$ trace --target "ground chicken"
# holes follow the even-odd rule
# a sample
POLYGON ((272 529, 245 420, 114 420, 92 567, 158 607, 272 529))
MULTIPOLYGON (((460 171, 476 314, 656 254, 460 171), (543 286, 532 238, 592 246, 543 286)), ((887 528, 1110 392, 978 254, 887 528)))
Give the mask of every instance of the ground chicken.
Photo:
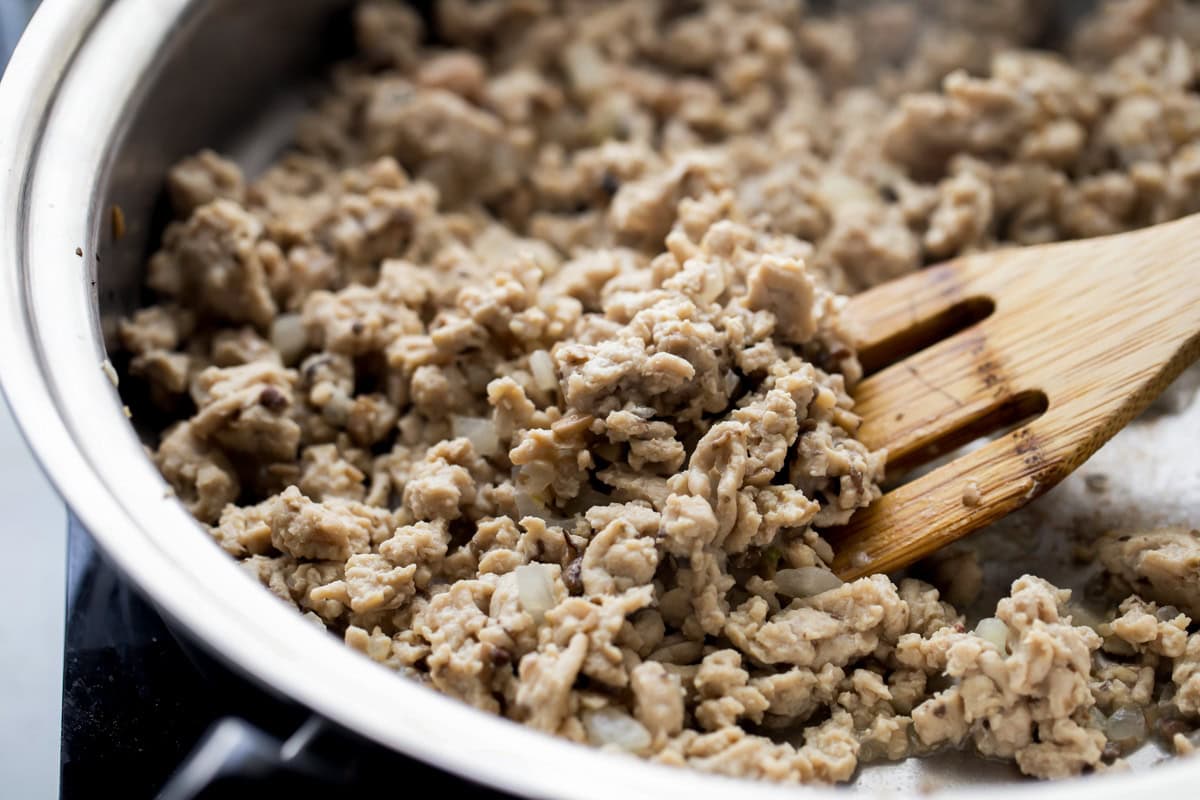
MULTIPOLYGON (((938 261, 985 249, 1123 231, 1200 210, 1200 99, 1195 92, 1200 13, 1186 2, 1113 0, 1064 33, 1051 3, 858 3, 548 4, 523 0, 440 0, 427 18, 392 0, 363 0, 353 18, 359 54, 339 68, 290 149, 257 177, 207 149, 181 161, 166 175, 173 216, 145 278, 154 302, 119 323, 123 388, 138 418, 163 421, 152 456, 175 495, 255 581, 377 663, 482 709, 569 739, 732 776, 795 782, 846 782, 860 765, 962 746, 1044 778, 1104 769, 1143 740, 1151 722, 1183 753, 1200 710, 1198 534, 1187 527, 1110 536, 1098 552, 1126 601, 1093 619, 1050 583, 1025 575, 973 631, 949 602, 977 605, 983 566, 959 551, 917 570, 938 584, 875 575, 843 585, 829 570, 837 538, 823 535, 881 496, 886 456, 858 442, 852 390, 862 376, 843 296, 938 261)), ((968 480, 961 501, 971 507, 988 498, 968 480)))
POLYGON ((1110 534, 1100 545, 1099 555, 1107 570, 1122 591, 1134 591, 1177 606, 1194 619, 1200 619, 1200 595, 1196 592, 1200 583, 1200 531, 1186 528, 1165 528, 1142 532, 1118 532, 1110 534))

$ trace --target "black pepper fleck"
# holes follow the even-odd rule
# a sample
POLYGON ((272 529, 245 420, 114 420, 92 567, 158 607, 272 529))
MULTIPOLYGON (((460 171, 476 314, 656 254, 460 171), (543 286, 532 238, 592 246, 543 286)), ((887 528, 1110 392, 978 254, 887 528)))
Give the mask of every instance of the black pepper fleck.
POLYGON ((610 172, 605 171, 601 179, 601 188, 604 193, 610 197, 614 196, 620 190, 620 180, 610 172))
POLYGON ((287 407, 288 403, 286 396, 274 386, 267 386, 261 392, 258 399, 259 404, 268 409, 277 412, 282 410, 287 407))

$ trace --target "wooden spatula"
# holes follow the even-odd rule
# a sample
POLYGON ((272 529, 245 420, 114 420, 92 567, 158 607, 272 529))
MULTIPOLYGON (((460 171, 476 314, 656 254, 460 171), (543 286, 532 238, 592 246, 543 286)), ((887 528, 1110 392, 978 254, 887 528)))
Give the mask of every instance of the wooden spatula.
POLYGON ((1009 433, 887 493, 831 537, 837 554, 832 567, 844 580, 903 567, 1026 504, 1063 479, 1144 408, 1200 353, 1200 214, 1177 221, 1110 237, 980 253, 924 270, 853 297, 846 312, 857 328, 858 348, 869 375, 855 388, 856 410, 864 419, 858 435, 869 448, 888 448, 889 476, 1004 426, 1025 421, 1009 433))

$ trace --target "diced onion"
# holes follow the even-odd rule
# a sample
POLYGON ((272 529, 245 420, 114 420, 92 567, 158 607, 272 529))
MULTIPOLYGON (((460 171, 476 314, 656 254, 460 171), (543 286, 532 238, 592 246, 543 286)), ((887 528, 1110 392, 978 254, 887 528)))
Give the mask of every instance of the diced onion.
POLYGON ((537 501, 527 492, 518 487, 515 491, 514 498, 515 503, 518 513, 521 517, 538 517, 545 518, 549 513, 548 509, 543 505, 537 501))
POLYGON ((740 379, 734 371, 731 370, 725 374, 723 380, 726 395, 732 397, 736 391, 740 383, 740 379))
POLYGON ((1147 726, 1145 716, 1141 709, 1133 706, 1125 706, 1116 710, 1109 718, 1106 725, 1105 732, 1109 739, 1118 742, 1128 742, 1139 741, 1145 738, 1147 734, 1147 726))
POLYGON ((906 737, 909 744, 910 753, 920 753, 929 749, 918 733, 915 725, 906 725, 906 737))
POLYGON ((288 365, 296 363, 303 354, 307 347, 307 336, 300 314, 286 313, 275 318, 272 323, 270 333, 271 344, 280 354, 282 361, 288 365))
POLYGON ((545 350, 538 349, 529 355, 529 367, 535 383, 540 389, 546 392, 555 392, 558 388, 558 380, 554 364, 549 353, 545 350))
POLYGON ((499 437, 492 421, 486 418, 456 415, 451 415, 451 421, 452 435, 456 438, 465 438, 469 440, 478 454, 484 456, 494 455, 500 451, 499 437))
POLYGON ((1095 630, 1104 622, 1099 617, 1088 609, 1078 605, 1072 604, 1068 604, 1066 610, 1070 617, 1072 625, 1079 627, 1088 627, 1095 630))
POLYGON ((1161 607, 1156 613, 1156 618, 1161 621, 1168 622, 1175 620, 1181 613, 1179 609, 1172 605, 1161 607))
POLYGON ((1001 620, 994 617, 989 617, 980 620, 975 629, 975 634, 981 638, 994 644, 1002 653, 1006 651, 1009 631, 1008 626, 1001 620))
POLYGON ((349 396, 341 389, 335 387, 328 399, 321 409, 322 417, 333 426, 344 427, 348 422, 353 403, 349 396))
POLYGON ((667 665, 674 665, 679 666, 692 665, 701 658, 704 643, 696 641, 683 639, 680 635, 666 637, 666 641, 671 642, 662 645, 651 653, 647 660, 655 661, 667 665))
POLYGON ((806 538, 806 542, 814 551, 818 557, 822 559, 825 563, 831 563, 834 558, 834 552, 830 544, 818 535, 814 534, 811 538, 806 538))
POLYGON ((843 586, 843 581, 827 569, 816 567, 801 567, 779 570, 775 573, 774 580, 778 593, 788 596, 801 598, 813 596, 843 586))
POLYGON ((523 609, 533 617, 536 623, 540 625, 544 618, 545 613, 555 606, 552 566, 544 564, 528 564, 517 567, 515 571, 519 599, 523 609))
POLYGON ((556 515, 554 510, 543 503, 538 496, 529 491, 527 477, 528 473, 523 473, 521 467, 514 467, 511 474, 514 491, 514 500, 519 517, 536 517, 541 519, 549 526, 561 527, 565 530, 572 530, 575 525, 575 520, 569 516, 565 517, 556 515))
POLYGON ((636 753, 644 750, 650 746, 652 738, 648 730, 638 721, 628 714, 613 708, 604 708, 596 711, 586 712, 581 716, 590 741, 597 746, 613 745, 627 751, 636 753))
POLYGON ((518 487, 514 494, 514 500, 520 518, 531 517, 538 518, 544 521, 547 526, 563 528, 568 531, 573 530, 575 526, 575 518, 557 516, 551 510, 528 493, 518 487))
POLYGON ((1137 652, 1131 643, 1115 635, 1105 637, 1102 646, 1103 650, 1108 653, 1120 656, 1132 656, 1137 652))
POLYGON ((887 753, 885 746, 871 739, 867 739, 861 743, 858 759, 859 763, 866 764, 885 758, 887 753))
POLYGON ((833 208, 842 205, 856 202, 869 203, 875 203, 875 193, 865 184, 858 180, 836 172, 829 172, 821 180, 818 187, 818 195, 825 203, 827 208, 833 208))

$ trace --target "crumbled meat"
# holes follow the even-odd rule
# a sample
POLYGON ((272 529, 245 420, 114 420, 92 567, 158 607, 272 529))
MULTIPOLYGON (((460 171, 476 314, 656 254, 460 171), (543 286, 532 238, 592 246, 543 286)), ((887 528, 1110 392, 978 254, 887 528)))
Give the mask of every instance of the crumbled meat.
POLYGON ((638 719, 656 739, 676 735, 683 729, 685 714, 684 694, 679 677, 669 672, 658 662, 648 661, 634 668, 631 673, 631 686, 635 700, 635 712, 638 719))
POLYGON ((175 494, 195 517, 204 522, 214 522, 227 504, 236 500, 240 492, 240 484, 229 458, 218 448, 212 447, 195 434, 192 422, 181 422, 166 431, 155 454, 155 464, 170 484, 175 494))
POLYGON ((365 105, 363 125, 366 149, 375 156, 393 155, 404 165, 436 186, 443 201, 453 204, 467 197, 493 199, 516 186, 519 175, 520 151, 498 117, 469 103, 456 94, 437 88, 418 88, 401 79, 383 79, 372 86, 365 105))
POLYGON ((190 391, 198 411, 190 423, 193 434, 207 441, 213 441, 229 451, 239 453, 243 457, 268 461, 293 460, 300 437, 300 428, 288 413, 293 404, 292 388, 295 382, 295 373, 270 362, 254 362, 246 365, 225 368, 209 367, 196 376, 190 391))
POLYGON ((300 490, 311 499, 320 502, 327 498, 341 498, 353 500, 361 500, 365 497, 364 473, 355 465, 342 456, 336 444, 321 444, 305 448, 301 455, 301 473, 297 484, 300 490))
POLYGON ((182 160, 168 172, 167 185, 172 205, 177 217, 186 218, 200 207, 219 199, 226 199, 241 203, 245 193, 244 179, 240 167, 210 150, 203 150, 194 156, 182 160))
MULTIPOLYGON (((256 177, 207 149, 180 161, 166 176, 174 216, 147 268, 153 303, 119 322, 123 390, 163 421, 153 459, 175 494, 222 548, 277 597, 379 664, 480 708, 565 738, 732 776, 798 782, 846 782, 860 765, 962 746, 1044 778, 1105 769, 1139 743, 1137 722, 1157 721, 1181 753, 1193 746, 1181 726, 1200 715, 1200 634, 1188 630, 1200 609, 1200 535, 1186 527, 1108 536, 1098 550, 1125 602, 1093 620, 1050 583, 1025 575, 972 632, 955 607, 978 606, 984 566, 969 551, 947 550, 917 572, 933 583, 875 575, 844 584, 829 571, 838 539, 825 533, 880 497, 886 457, 860 443, 852 393, 863 373, 844 296, 939 261, 987 249, 1114 233, 1200 211, 1200 12, 1185 3, 1155 0, 1106 1, 1080 23, 1059 54, 1031 49, 1060 35, 1048 5, 1031 1, 814 4, 760 2, 549 4, 536 0, 439 0, 428 19, 395 0, 360 0, 353 19, 358 56, 336 69, 323 99, 299 124, 294 147, 256 177)), ((983 488, 967 479, 960 499, 969 509, 982 503, 983 488)))
POLYGON ((1111 575, 1121 591, 1137 593, 1144 597, 1178 606, 1194 619, 1200 619, 1200 596, 1195 589, 1200 583, 1200 531, 1177 527, 1138 532, 1116 532, 1108 534, 1099 546, 1099 556, 1107 571, 1111 575))
POLYGON ((811 338, 816 331, 816 321, 812 318, 814 285, 801 262, 770 257, 766 257, 753 267, 748 276, 747 304, 753 310, 767 310, 775 316, 778 329, 777 334, 784 342, 802 344, 811 338))
POLYGON ((164 237, 164 248, 151 259, 147 282, 154 289, 168 296, 194 304, 198 310, 217 319, 232 322, 250 322, 263 329, 269 325, 278 310, 268 283, 269 272, 278 270, 283 257, 277 244, 263 237, 263 225, 235 201, 219 199, 198 208, 185 222, 170 225, 164 237))
POLYGON ((268 510, 268 519, 271 531, 271 541, 275 548, 294 557, 344 561, 352 555, 366 552, 390 533, 390 514, 385 510, 367 506, 355 501, 328 501, 316 503, 304 497, 294 485, 272 500, 268 510))
POLYGON ((1013 584, 1011 596, 998 604, 996 616, 1009 632, 1004 646, 981 636, 945 628, 924 641, 903 641, 898 657, 905 665, 936 669, 955 679, 957 683, 914 708, 912 714, 916 733, 925 746, 970 740, 983 755, 1014 759, 1023 772, 1041 777, 1063 777, 1099 763, 1105 740, 1103 732, 1087 726, 1087 710, 1095 701, 1088 684, 1092 653, 1100 646, 1100 637, 1090 628, 1073 626, 1062 618, 1063 608, 1070 595, 1039 579, 1026 576, 1013 584))
POLYGON ((1175 663, 1171 676, 1176 689, 1174 703, 1183 713, 1194 716, 1200 713, 1200 634, 1193 634, 1188 638, 1185 652, 1175 663))

